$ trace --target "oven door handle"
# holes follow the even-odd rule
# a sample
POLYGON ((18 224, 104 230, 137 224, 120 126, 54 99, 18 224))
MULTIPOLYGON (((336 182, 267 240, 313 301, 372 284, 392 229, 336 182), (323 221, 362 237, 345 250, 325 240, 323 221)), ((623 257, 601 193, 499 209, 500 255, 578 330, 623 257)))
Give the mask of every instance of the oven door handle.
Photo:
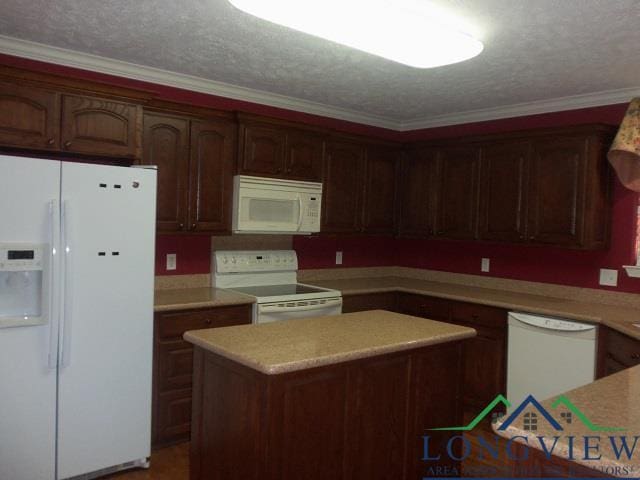
POLYGON ((338 300, 334 300, 323 303, 308 305, 289 307, 276 306, 270 305, 258 306, 260 313, 272 313, 295 312, 304 311, 321 310, 326 308, 331 307, 342 305, 342 299, 338 300))

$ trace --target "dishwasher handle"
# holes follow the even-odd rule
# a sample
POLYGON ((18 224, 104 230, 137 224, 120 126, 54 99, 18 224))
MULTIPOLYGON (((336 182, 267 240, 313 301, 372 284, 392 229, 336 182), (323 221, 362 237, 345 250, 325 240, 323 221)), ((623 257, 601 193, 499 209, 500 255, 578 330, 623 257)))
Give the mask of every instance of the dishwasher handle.
POLYGON ((511 319, 538 328, 557 331, 572 332, 581 332, 595 330, 596 326, 592 324, 577 322, 569 320, 528 314, 517 312, 509 312, 510 322, 511 325, 512 323, 511 319))

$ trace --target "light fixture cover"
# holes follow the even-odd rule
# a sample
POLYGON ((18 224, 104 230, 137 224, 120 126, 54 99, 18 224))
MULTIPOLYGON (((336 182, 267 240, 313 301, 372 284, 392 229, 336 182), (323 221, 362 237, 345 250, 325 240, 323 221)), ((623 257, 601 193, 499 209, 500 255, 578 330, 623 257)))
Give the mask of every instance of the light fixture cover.
POLYGON ((259 18, 341 44, 416 68, 430 68, 460 62, 478 55, 483 49, 483 44, 466 31, 463 22, 423 0, 229 0, 235 7, 259 18))

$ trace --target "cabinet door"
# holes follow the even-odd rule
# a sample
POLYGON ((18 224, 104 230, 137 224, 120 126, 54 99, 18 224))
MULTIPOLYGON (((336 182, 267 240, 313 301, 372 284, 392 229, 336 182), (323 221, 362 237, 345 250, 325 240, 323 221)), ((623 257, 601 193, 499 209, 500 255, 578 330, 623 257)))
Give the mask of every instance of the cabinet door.
POLYGON ((241 174, 262 176, 260 175, 277 175, 283 173, 285 154, 285 141, 286 137, 284 131, 272 127, 253 125, 242 125, 242 138, 241 155, 239 165, 239 170, 241 174))
POLYGON ((530 169, 529 212, 529 240, 536 243, 564 246, 580 246, 582 239, 583 225, 585 170, 585 159, 589 141, 583 137, 555 138, 542 139, 534 143, 530 169))
POLYGON ((104 156, 123 157, 135 158, 140 147, 141 122, 142 124, 141 107, 135 105, 108 99, 91 97, 64 95, 63 99, 62 118, 62 145, 64 150, 71 152, 104 156))
POLYGON ((364 150, 360 145, 332 141, 327 143, 324 162, 322 220, 322 233, 337 233, 342 232, 351 233, 360 231, 361 225, 361 205, 364 150))
POLYGON ((191 126, 190 173, 190 194, 189 227, 191 231, 223 232, 230 232, 235 135, 235 126, 227 121, 210 121, 193 121, 191 126))
POLYGON ((437 181, 438 185, 437 192, 438 204, 436 222, 436 235, 443 237, 457 239, 474 239, 477 235, 478 189, 479 181, 479 149, 474 147, 445 147, 441 151, 437 181))
POLYGON ((383 147, 370 147, 367 152, 365 171, 363 222, 363 230, 368 233, 381 233, 392 234, 394 230, 396 164, 396 151, 383 147))
POLYGON ((382 293, 347 295, 343 296, 343 303, 342 312, 346 313, 373 310, 380 310, 397 311, 397 294, 394 292, 382 292, 382 293))
POLYGON ((402 236, 428 236, 433 234, 433 217, 434 193, 433 188, 435 180, 437 153, 435 149, 425 149, 409 151, 402 160, 399 186, 400 216, 398 227, 398 233, 402 236))
POLYGON ((154 165, 158 166, 157 181, 157 230, 162 232, 183 230, 187 222, 187 217, 189 157, 189 121, 183 118, 159 114, 145 114, 144 119, 143 148, 143 157, 141 163, 145 165, 154 165))
POLYGON ((302 132, 291 131, 287 135, 286 159, 285 170, 285 176, 293 179, 315 181, 320 181, 321 177, 323 146, 323 141, 321 137, 316 136, 302 132))
POLYGON ((60 95, 54 92, 28 87, 23 87, 8 83, 0 83, 0 144, 10 146, 29 148, 54 150, 59 148, 60 108, 60 95))
POLYGON ((527 189, 526 179, 530 144, 526 142, 515 142, 502 144, 488 145, 482 148, 480 198, 481 196, 480 239, 515 242, 522 242, 526 239, 527 189))

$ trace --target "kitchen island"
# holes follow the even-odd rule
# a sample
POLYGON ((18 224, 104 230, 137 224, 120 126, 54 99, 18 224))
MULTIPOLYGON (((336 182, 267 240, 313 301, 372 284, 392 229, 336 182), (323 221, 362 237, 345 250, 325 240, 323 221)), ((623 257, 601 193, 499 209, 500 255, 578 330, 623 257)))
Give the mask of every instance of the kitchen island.
POLYGON ((448 472, 456 476, 457 465, 444 454, 441 461, 423 462, 426 435, 430 451, 444 451, 447 435, 429 429, 462 424, 460 367, 464 340, 475 335, 474 329, 390 312, 376 310, 349 314, 255 325, 238 326, 187 332, 183 338, 195 345, 194 360, 191 472, 191 480, 240 479, 354 479, 363 478, 416 479, 448 472))

